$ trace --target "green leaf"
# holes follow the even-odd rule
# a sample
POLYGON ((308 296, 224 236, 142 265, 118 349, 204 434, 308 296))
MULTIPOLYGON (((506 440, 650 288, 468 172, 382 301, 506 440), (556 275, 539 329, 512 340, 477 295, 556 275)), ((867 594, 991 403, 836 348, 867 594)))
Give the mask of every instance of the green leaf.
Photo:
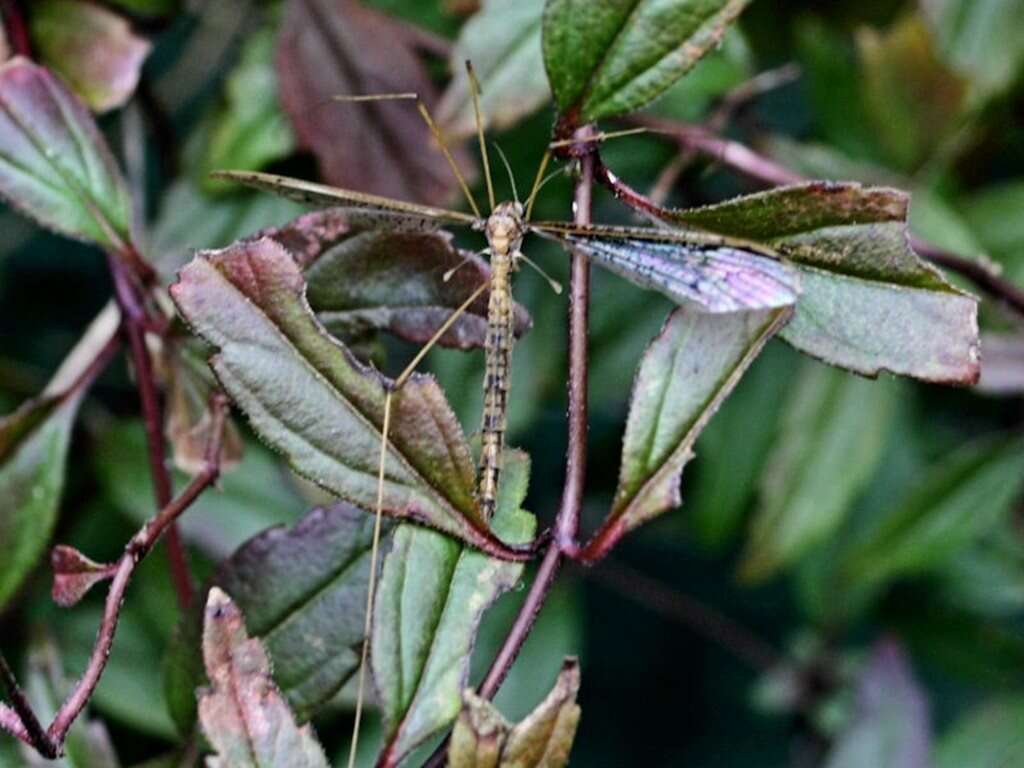
MULTIPOLYGON (((24 691, 38 718, 44 724, 51 722, 70 690, 70 682, 66 677, 57 647, 49 637, 39 636, 32 640, 27 659, 27 670, 23 680, 24 691)), ((31 768, 55 767, 60 768, 118 768, 120 764, 105 726, 100 720, 90 718, 88 710, 72 725, 65 742, 65 754, 56 761, 45 760, 33 750, 23 746, 22 753, 23 762, 17 764, 31 768)))
POLYGON ((1024 205, 1024 180, 1019 178, 983 188, 962 198, 957 206, 967 221, 975 235, 1006 270, 1006 277, 1024 285, 1024 222, 1018 214, 1024 205))
POLYGON ((180 0, 107 0, 108 4, 122 8, 132 13, 147 16, 167 15, 176 11, 180 5, 180 0))
POLYGON ((767 243, 797 265, 801 275, 801 293, 793 319, 781 333, 781 337, 798 349, 831 364, 871 377, 886 371, 930 381, 963 384, 976 382, 979 372, 977 314, 977 301, 948 284, 937 270, 920 259, 906 244, 907 195, 896 190, 848 184, 813 182, 741 197, 713 206, 672 211, 672 222, 767 243))
MULTIPOLYGON (((198 256, 182 270, 171 292, 180 312, 195 331, 218 350, 209 362, 223 387, 245 412, 258 436, 285 456, 293 468, 327 490, 365 509, 376 509, 378 458, 384 414, 385 381, 378 373, 359 364, 345 347, 328 335, 317 322, 304 298, 305 285, 298 267, 285 249, 269 238, 198 256)), ((391 427, 386 455, 387 472, 382 503, 385 514, 417 521, 460 538, 476 546, 500 546, 483 520, 474 494, 475 472, 463 432, 433 379, 420 374, 409 379, 393 397, 391 427)))
POLYGON ((248 37, 240 53, 240 59, 226 79, 224 103, 210 115, 208 133, 201 131, 197 134, 204 139, 197 171, 201 187, 212 190, 223 189, 227 184, 208 178, 209 172, 220 169, 256 170, 291 153, 294 148, 294 136, 278 102, 278 87, 274 61, 275 34, 271 28, 263 28, 248 37))
POLYGON ((547 0, 543 23, 543 52, 549 80, 560 112, 574 117, 577 125, 636 110, 658 96, 720 42, 726 30, 747 5, 750 0, 547 0))
MULTIPOLYGON (((519 582, 524 566, 498 560, 462 546, 454 540, 417 526, 403 525, 395 530, 392 548, 386 558, 375 603, 371 661, 386 727, 387 743, 384 755, 395 765, 410 750, 451 723, 460 709, 460 694, 467 682, 472 648, 482 614, 498 596, 519 582)), ((536 525, 532 515, 520 509, 528 481, 529 464, 525 454, 506 452, 498 506, 493 522, 495 533, 514 543, 531 540, 536 525)))
POLYGON ((242 614, 226 593, 215 587, 210 592, 206 605, 203 638, 203 658, 212 686, 199 694, 199 713, 204 732, 217 753, 217 758, 208 758, 207 765, 215 768, 328 768, 327 760, 309 725, 298 727, 285 701, 271 679, 269 660, 260 640, 248 637, 242 614))
POLYGON ((541 22, 544 0, 486 0, 479 11, 464 25, 454 46, 449 61, 453 77, 438 106, 437 119, 446 136, 462 138, 475 134, 476 125, 465 61, 471 61, 481 86, 481 111, 489 129, 501 131, 512 126, 547 102, 550 96, 541 50, 541 22))
POLYGON ((922 12, 933 34, 938 51, 953 69, 966 75, 972 82, 979 100, 1002 92, 1019 77, 1024 60, 1024 40, 1019 33, 1019 20, 1024 17, 1024 3, 1020 0, 990 0, 986 3, 967 0, 924 0, 921 4, 922 12))
POLYGON ((1024 697, 1017 695, 994 699, 975 709, 957 721, 939 740, 935 753, 935 768, 1008 768, 1020 759, 1021 735, 1024 731, 1024 697))
POLYGON ((963 447, 934 466, 902 502, 883 518, 883 522, 846 556, 843 569, 848 579, 861 582, 881 583, 896 576, 930 570, 944 563, 979 537, 995 529, 1010 514, 1024 484, 1024 441, 996 436, 963 447))
MULTIPOLYGON (((300 721, 307 720, 340 690, 358 666, 365 625, 365 607, 374 516, 347 504, 341 503, 311 510, 291 528, 275 527, 251 539, 220 565, 212 583, 236 596, 250 635, 262 641, 273 661, 274 679, 300 721)), ((202 671, 195 662, 198 653, 199 617, 194 613, 182 618, 164 665, 165 691, 179 729, 187 734, 195 718, 195 688, 202 683, 202 671)))
POLYGON ((1012 522, 1008 525, 1000 528, 950 559, 938 575, 944 599, 964 611, 995 617, 1011 618, 1024 609, 1024 545, 1017 536, 1012 522))
POLYGON ((673 312, 644 355, 634 385, 629 416, 626 428, 618 486, 606 526, 611 525, 619 535, 680 504, 679 482, 683 468, 693 455, 693 445, 700 433, 770 337, 775 334, 792 313, 787 309, 716 316, 678 309, 673 312))
POLYGON ((928 768, 930 764, 930 726, 927 698, 914 676, 905 653, 895 641, 883 640, 876 645, 856 684, 856 709, 852 723, 839 737, 824 764, 826 768, 928 768))
POLYGON ((793 387, 782 417, 781 429, 775 440, 775 452, 764 471, 759 508, 751 526, 751 532, 741 570, 745 579, 761 580, 798 559, 817 544, 831 537, 841 527, 857 496, 871 480, 887 442, 890 427, 900 401, 898 389, 890 382, 864 380, 820 365, 806 365, 793 387))
POLYGON ((576 702, 580 679, 578 661, 567 658, 550 693, 525 719, 513 726, 506 722, 497 709, 488 701, 479 697, 469 688, 463 694, 463 707, 454 727, 448 753, 448 763, 451 768, 560 768, 567 764, 580 716, 580 709, 576 702))
POLYGON ((149 42, 133 33, 128 23, 118 15, 98 5, 80 0, 40 0, 34 4, 30 17, 30 32, 39 60, 64 79, 92 110, 103 113, 124 105, 137 87, 143 63, 152 48, 149 42))
POLYGON ((102 247, 115 249, 131 239, 131 205, 127 189, 113 158, 91 115, 76 97, 45 69, 18 56, 0 65, 0 193, 11 206, 43 225, 67 236, 96 243, 102 247))
POLYGON ((18 410, 0 419, 0 496, 4 501, 0 511, 0 536, 4 549, 4 564, 0 571, 0 609, 8 603, 45 550, 55 525, 64 482, 66 458, 74 419, 85 388, 95 373, 88 370, 95 357, 111 340, 119 327, 120 316, 114 305, 108 305, 86 332, 39 397, 25 402, 18 410))

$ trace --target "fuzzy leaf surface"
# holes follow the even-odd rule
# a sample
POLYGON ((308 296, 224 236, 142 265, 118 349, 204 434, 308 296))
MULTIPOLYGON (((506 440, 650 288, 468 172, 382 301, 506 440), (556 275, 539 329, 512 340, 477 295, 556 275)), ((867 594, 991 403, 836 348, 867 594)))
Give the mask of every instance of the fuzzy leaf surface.
POLYGON ((76 93, 96 112, 105 112, 124 105, 134 92, 139 80, 142 66, 152 47, 146 39, 134 34, 128 22, 120 16, 99 5, 79 0, 40 0, 33 4, 30 26, 33 42, 40 59, 69 83, 76 93))
MULTIPOLYGON (((285 456, 293 468, 327 490, 364 509, 376 509, 378 456, 384 417, 385 379, 362 365, 318 323, 305 298, 305 284, 296 262, 280 244, 266 238, 199 255, 183 269, 171 292, 181 314, 199 335, 218 350, 209 363, 223 386, 245 413, 258 436, 285 456)), ((429 376, 413 376, 393 397, 383 505, 385 514, 413 520, 478 545, 494 542, 474 497, 475 471, 462 430, 435 381, 429 376)))
POLYGON ((679 488, 681 471, 693 455, 693 446, 700 433, 769 339, 783 326, 791 313, 785 309, 738 313, 716 316, 683 309, 675 310, 645 353, 635 380, 625 435, 618 488, 609 517, 621 531, 629 530, 681 503, 679 488))
POLYGON ((802 292, 793 318, 780 335, 794 347, 821 360, 870 377, 886 371, 934 382, 972 384, 979 376, 977 300, 950 285, 935 268, 925 263, 909 248, 906 231, 908 196, 896 190, 845 183, 812 182, 741 197, 709 207, 673 211, 672 222, 770 244, 799 268, 802 292))
MULTIPOLYGON (((353 0, 288 0, 284 13, 277 53, 277 70, 282 104, 293 125, 298 143, 316 156, 324 179, 332 184, 402 199, 433 203, 445 200, 457 189, 455 179, 442 154, 434 148, 432 136, 410 100, 350 104, 332 103, 335 96, 406 92, 416 92, 432 109, 437 93, 423 65, 395 30, 393 21, 353 0)), ((464 174, 469 168, 469 157, 456 147, 452 150, 464 174)))
POLYGON ((242 613, 226 593, 216 587, 211 590, 206 604, 203 637, 203 656, 211 687, 199 693, 199 713, 204 732, 218 755, 207 759, 209 768, 328 768, 328 762, 309 725, 298 727, 285 700, 271 678, 270 662, 260 640, 249 638, 242 613))
POLYGON ((727 29, 748 4, 749 0, 549 0, 545 7, 543 23, 543 52, 549 80, 560 112, 576 115, 579 124, 630 112, 653 100, 683 75, 720 42, 727 29))
MULTIPOLYGON (((458 714, 469 671, 471 652, 482 614, 501 594, 515 585, 522 576, 523 565, 501 561, 464 547, 450 538, 419 527, 403 525, 395 530, 392 548, 386 557, 375 602, 371 660, 386 727, 386 746, 381 765, 396 765, 410 750, 451 723, 458 714)), ((511 542, 527 542, 533 537, 535 518, 520 508, 527 487, 529 464, 524 454, 506 451, 503 478, 493 524, 496 534, 511 542)))
POLYGON ((123 178, 92 116, 78 98, 47 70, 19 56, 0 65, 0 195, 13 207, 42 225, 67 236, 96 243, 102 247, 114 248, 131 239, 131 204, 123 178))

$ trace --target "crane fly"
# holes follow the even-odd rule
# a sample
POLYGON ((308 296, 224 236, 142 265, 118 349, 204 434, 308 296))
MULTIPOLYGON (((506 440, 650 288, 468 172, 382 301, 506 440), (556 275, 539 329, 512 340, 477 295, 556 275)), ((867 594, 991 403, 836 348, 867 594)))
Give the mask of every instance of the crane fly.
POLYGON ((342 97, 346 101, 371 101, 388 98, 413 99, 458 180, 473 213, 429 206, 262 172, 223 170, 211 175, 316 206, 354 210, 385 225, 389 222, 426 229, 461 225, 484 234, 488 247, 481 252, 490 257, 491 276, 447 319, 386 392, 378 480, 377 526, 374 535, 366 615, 367 641, 364 645, 350 762, 354 759, 376 574, 376 558, 383 493, 385 451, 389 434, 391 393, 401 386, 428 350, 478 297, 489 287, 480 460, 477 495, 485 520, 495 512, 506 423, 511 353, 514 339, 511 277, 524 261, 540 271, 520 250, 528 233, 558 242, 564 249, 582 252, 593 261, 641 287, 656 290, 678 303, 693 305, 709 313, 720 313, 777 308, 795 304, 799 291, 798 273, 773 250, 755 242, 693 230, 530 221, 530 213, 550 156, 550 148, 544 156, 525 206, 517 200, 496 203, 479 107, 479 86, 467 61, 490 212, 483 217, 435 122, 416 93, 342 97))

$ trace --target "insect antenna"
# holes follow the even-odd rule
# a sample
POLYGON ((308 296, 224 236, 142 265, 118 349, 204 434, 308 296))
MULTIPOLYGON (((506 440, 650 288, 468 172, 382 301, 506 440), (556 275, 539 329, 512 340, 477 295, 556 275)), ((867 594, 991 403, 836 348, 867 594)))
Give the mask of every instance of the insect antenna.
POLYGON ((476 125, 489 201, 491 212, 495 207, 495 199, 484 132, 483 120, 480 105, 481 88, 470 60, 467 59, 465 63, 469 81, 474 111, 476 125))
POLYGON ((513 173, 507 157, 501 148, 496 142, 492 142, 493 146, 497 150, 506 170, 513 192, 513 198, 517 204, 519 202, 519 198, 513 173))
MULTIPOLYGON (((414 92, 359 95, 340 95, 332 97, 335 102, 354 103, 394 100, 412 100, 416 102, 418 112, 430 131, 453 172, 466 199, 477 218, 483 218, 480 209, 470 191, 467 181, 458 166, 441 132, 422 99, 414 92)), ((485 157, 485 171, 487 166, 485 157)))

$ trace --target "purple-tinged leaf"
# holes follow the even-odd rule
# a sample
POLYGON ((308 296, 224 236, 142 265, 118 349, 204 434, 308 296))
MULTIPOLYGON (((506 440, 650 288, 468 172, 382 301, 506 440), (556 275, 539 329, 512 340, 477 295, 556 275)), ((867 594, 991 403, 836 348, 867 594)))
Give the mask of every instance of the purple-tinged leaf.
POLYGON ((547 0, 543 21, 543 47, 544 61, 559 110, 562 114, 574 114, 580 124, 632 111, 653 100, 689 70, 707 53, 718 45, 726 31, 750 0, 547 0))
POLYGON ((104 112, 124 105, 133 93, 139 80, 141 68, 152 47, 149 42, 133 33, 126 20, 102 6, 86 0, 37 0, 33 5, 30 17, 30 27, 33 43, 41 61, 64 78, 91 109, 97 112, 104 112))
MULTIPOLYGON (((403 525, 395 530, 392 548, 385 560, 374 607, 371 663, 385 723, 386 744, 379 766, 395 766, 416 746, 451 724, 460 710, 460 694, 467 684, 471 654, 482 613, 503 593, 520 581, 523 565, 501 561, 465 547, 450 538, 419 527, 403 525)), ((527 542, 532 538, 536 524, 533 516, 519 508, 526 494, 530 463, 524 454, 506 451, 497 509, 493 521, 494 533, 511 542, 527 542)))
MULTIPOLYGON (((449 317, 481 285, 490 281, 490 268, 484 259, 454 247, 449 233, 397 226, 383 228, 355 213, 330 209, 306 214, 281 227, 261 231, 260 235, 275 239, 296 256, 304 270, 309 303, 326 329, 339 338, 354 338, 371 329, 381 329, 418 344, 426 343, 449 317), (442 275, 457 267, 447 282, 442 275)), ((483 346, 485 341, 488 294, 483 294, 440 339, 441 345, 463 349, 483 346)), ((518 302, 515 306, 515 330, 518 337, 530 328, 529 314, 518 302)))
POLYGON ((463 707, 454 727, 448 753, 449 768, 561 768, 567 764, 580 716, 580 708, 576 702, 580 681, 579 665, 575 659, 566 659, 552 689, 544 700, 525 718, 514 726, 508 723, 491 703, 468 689, 463 693, 463 707))
MULTIPOLYGON (((456 180, 411 100, 350 104, 333 103, 334 96, 416 92, 430 108, 437 93, 426 71, 402 37, 395 34, 392 20, 352 0, 288 0, 280 34, 277 62, 281 101, 292 122, 299 144, 316 154, 323 178, 331 184, 399 198, 434 203, 445 201, 456 191, 456 180)), ((468 155, 453 147, 454 156, 465 174, 470 172, 468 155)))
POLYGON ((693 445, 707 423, 767 342, 785 323, 791 314, 789 307, 784 309, 715 316, 678 308, 648 348, 636 376, 624 440, 619 482, 611 510, 598 536, 614 541, 626 532, 680 504, 679 482, 684 465, 693 457, 693 445))
POLYGON ((973 384, 979 376, 977 301, 946 282, 938 271, 921 260, 908 246, 906 230, 908 195, 896 190, 848 184, 812 182, 742 197, 705 208, 673 211, 672 222, 770 244, 800 269, 801 293, 793 319, 780 335, 794 347, 831 364, 871 377, 884 370, 933 382, 973 384))
POLYGON ((840 735, 825 764, 825 768, 931 768, 931 730, 927 698, 911 669, 905 652, 894 640, 888 639, 877 643, 859 676, 856 685, 855 715, 847 730, 840 735))
MULTIPOLYGON (((336 495, 365 509, 376 509, 378 464, 385 397, 385 379, 362 365, 317 322, 305 299, 305 285, 297 264, 288 252, 273 240, 263 239, 201 254, 183 269, 171 292, 180 312, 196 333, 218 350, 209 362, 222 385, 246 414, 258 436, 285 456, 294 469, 336 495)), ((383 507, 385 514, 416 521, 455 536, 475 546, 499 546, 482 517, 474 494, 475 471, 464 435, 434 379, 417 374, 393 396, 383 507)))
POLYGON ((43 225, 67 236, 96 243, 102 247, 115 249, 131 239, 131 205, 127 189, 114 160, 90 113, 74 95, 47 70, 19 56, 0 66, 0 195, 16 209, 43 225))
POLYGON ((117 565, 98 563, 90 559, 73 547, 65 545, 58 545, 51 551, 51 565, 54 575, 52 590, 53 600, 63 607, 69 607, 78 603, 94 585, 113 576, 117 565))
POLYGON ((226 593, 214 586, 210 592, 206 605, 203 635, 203 656, 211 687, 199 692, 199 714, 204 733, 218 755, 206 761, 211 768, 328 768, 328 762, 309 725, 299 727, 271 676, 270 662, 260 640, 248 637, 242 613, 226 593))
POLYGON ((109 305, 93 323, 40 395, 26 402, 14 412, 0 419, 0 514, 0 540, 3 544, 3 566, 0 570, 0 608, 8 602, 45 551, 57 519, 58 507, 63 488, 66 457, 74 419, 85 387, 94 375, 91 365, 119 328, 120 316, 114 305, 109 305))

